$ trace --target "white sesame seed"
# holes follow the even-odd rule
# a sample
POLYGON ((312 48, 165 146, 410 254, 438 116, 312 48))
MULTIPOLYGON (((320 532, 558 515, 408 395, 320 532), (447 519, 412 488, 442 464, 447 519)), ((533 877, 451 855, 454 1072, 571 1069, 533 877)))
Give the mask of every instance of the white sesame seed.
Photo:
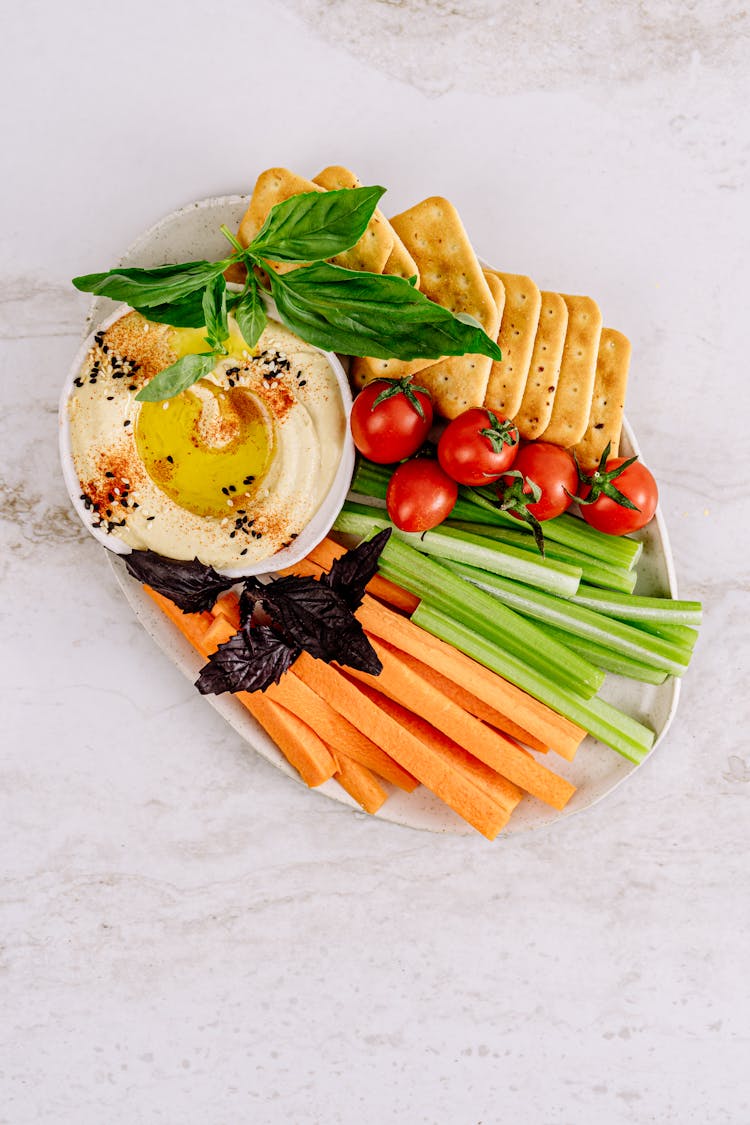
POLYGON ((165 401, 162 406, 163 409, 165 410, 169 408, 169 402, 167 401, 165 401))

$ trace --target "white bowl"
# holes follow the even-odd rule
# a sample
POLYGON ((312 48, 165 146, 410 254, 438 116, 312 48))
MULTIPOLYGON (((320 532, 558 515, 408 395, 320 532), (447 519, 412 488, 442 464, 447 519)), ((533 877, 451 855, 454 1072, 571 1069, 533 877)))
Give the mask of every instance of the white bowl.
MULTIPOLYGON (((354 469, 355 451, 348 424, 352 398, 347 376, 341 363, 335 354, 316 349, 324 355, 335 376, 341 396, 347 421, 340 460, 332 486, 313 516, 290 546, 244 567, 232 568, 216 568, 225 576, 240 578, 279 570, 298 564, 320 542, 325 538, 340 511, 348 492, 354 469)), ((114 535, 93 526, 88 512, 81 498, 81 485, 74 464, 71 446, 68 401, 74 390, 74 382, 94 341, 95 335, 132 310, 127 305, 118 305, 114 312, 99 323, 85 339, 75 357, 62 388, 59 411, 59 443, 63 477, 72 503, 84 526, 104 547, 115 554, 126 555, 131 553, 132 548, 114 535)), ((267 299, 268 313, 271 318, 279 319, 273 300, 267 299)))

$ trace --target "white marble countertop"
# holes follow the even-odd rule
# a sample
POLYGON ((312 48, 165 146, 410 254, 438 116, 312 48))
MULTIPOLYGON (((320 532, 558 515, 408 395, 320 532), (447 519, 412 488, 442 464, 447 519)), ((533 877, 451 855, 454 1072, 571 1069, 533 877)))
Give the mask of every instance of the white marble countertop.
POLYGON ((0 569, 3 611, 0 836, 2 840, 0 1122, 10 1125, 168 1124, 433 1125, 679 1123, 741 1125, 750 1119, 747 1085, 750 759, 748 748, 748 280, 748 15, 729 2, 530 6, 434 0, 259 0, 246 4, 29 2, 6 13, 0 79, 5 145, 0 236, 0 569), (334 161, 388 186, 392 211, 437 192, 455 200, 478 247, 497 264, 563 290, 590 292, 635 345, 628 413, 660 484, 683 594, 704 599, 707 619, 671 735, 652 761, 602 805, 549 831, 499 842, 433 836, 366 819, 300 788, 250 752, 141 632, 98 549, 70 512, 56 463, 57 390, 80 333, 87 302, 67 284, 73 274, 106 267, 146 225, 185 201, 249 187, 260 168, 285 163, 307 175, 334 161))

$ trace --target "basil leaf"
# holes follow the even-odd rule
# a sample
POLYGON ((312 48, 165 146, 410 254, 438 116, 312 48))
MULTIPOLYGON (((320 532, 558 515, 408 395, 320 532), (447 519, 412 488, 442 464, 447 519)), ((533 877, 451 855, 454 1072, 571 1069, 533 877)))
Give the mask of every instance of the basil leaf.
POLYGON ((203 308, 203 294, 199 289, 178 300, 142 308, 137 310, 150 321, 158 323, 164 323, 177 327, 201 328, 205 326, 205 318, 203 308))
POLYGON ((349 270, 323 262, 291 271, 283 275, 269 271, 272 292, 282 321, 301 338, 317 347, 350 355, 409 360, 416 358, 438 358, 449 355, 480 354, 499 360, 502 354, 496 343, 482 330, 457 318, 448 310, 432 302, 403 278, 349 270))
POLYGON ((253 281, 250 287, 234 310, 234 316, 246 345, 250 350, 255 346, 267 323, 267 317, 265 306, 258 290, 257 284, 253 281))
POLYGON ((92 293, 130 304, 134 308, 142 309, 180 300, 196 290, 204 288, 211 279, 222 273, 230 263, 230 258, 217 262, 197 261, 161 267, 154 269, 119 268, 108 272, 80 276, 73 279, 74 286, 81 291, 92 293))
POLYGON ((300 653, 300 647, 291 645, 268 626, 247 626, 239 631, 225 643, 221 644, 200 672, 195 685, 202 694, 220 694, 225 692, 264 691, 274 683, 278 682, 300 653))
POLYGON ((330 571, 321 575, 320 582, 331 587, 344 601, 353 613, 361 604, 366 591, 366 587, 377 571, 379 558, 382 551, 391 535, 392 529, 388 526, 371 539, 365 540, 356 547, 350 549, 332 563, 330 571))
POLYGON ((213 607, 218 595, 232 586, 236 580, 221 575, 210 566, 202 563, 196 558, 189 561, 168 559, 150 550, 135 550, 122 558, 129 573, 140 582, 148 585, 175 603, 185 613, 196 613, 209 610, 213 607))
POLYGON ((349 249, 356 244, 364 233, 380 198, 387 189, 377 186, 319 192, 300 193, 274 206, 269 213, 263 226, 248 248, 248 252, 255 256, 276 261, 303 263, 328 258, 349 249))
POLYGON ((136 401, 156 402, 171 398, 187 389, 213 369, 216 359, 214 353, 187 354, 168 367, 163 369, 140 390, 136 396, 136 401))
POLYGON ((227 312, 226 280, 221 272, 209 281, 204 291, 202 301, 203 310, 209 343, 220 348, 229 335, 227 312))

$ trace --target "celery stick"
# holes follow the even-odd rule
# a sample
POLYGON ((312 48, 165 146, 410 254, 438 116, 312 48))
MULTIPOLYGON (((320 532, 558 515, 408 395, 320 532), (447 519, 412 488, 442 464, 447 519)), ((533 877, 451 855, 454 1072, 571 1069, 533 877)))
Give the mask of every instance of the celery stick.
MULTIPOLYGON (((542 527, 545 539, 555 541, 614 566, 623 566, 631 570, 642 552, 642 543, 625 537, 609 536, 592 528, 581 519, 566 513, 543 523, 542 527)), ((519 521, 509 513, 501 512, 493 505, 494 493, 487 489, 474 490, 460 486, 459 498, 467 500, 481 510, 498 513, 497 523, 516 527, 519 521)))
POLYGON ((585 700, 518 660, 502 648, 435 608, 431 603, 422 602, 411 617, 413 621, 428 632, 440 638, 497 673, 582 727, 595 737, 636 764, 642 761, 654 743, 654 733, 650 729, 606 702, 597 698, 585 700))
POLYGON ((537 621, 538 626, 550 637, 563 643, 602 669, 619 674, 634 680, 658 685, 666 680, 668 673, 648 666, 637 660, 585 638, 576 636, 548 624, 537 621))
POLYGON ((406 544, 392 537, 386 545, 379 559, 379 571, 420 598, 428 598, 446 613, 458 614, 484 637, 503 646, 529 665, 554 677, 585 697, 593 695, 603 683, 603 672, 564 646, 551 641, 538 630, 535 624, 527 621, 494 598, 453 573, 442 564, 421 554, 406 544))
MULTIPOLYGON (((379 529, 389 526, 390 522, 384 509, 381 515, 370 515, 364 506, 355 505, 363 509, 361 513, 350 510, 354 505, 343 508, 333 523, 333 530, 343 534, 359 536, 365 538, 375 525, 379 529)), ((375 509, 369 509, 369 512, 375 512, 375 509)))
POLYGON ((435 556, 441 559, 462 562, 564 596, 573 595, 580 584, 581 570, 569 564, 530 556, 528 552, 454 529, 441 526, 423 533, 406 533, 394 528, 394 534, 399 538, 424 554, 435 556))
POLYGON ((647 665, 678 676, 683 674, 690 658, 686 650, 665 640, 632 628, 627 624, 576 604, 574 599, 561 599, 546 593, 508 580, 498 575, 480 571, 460 563, 445 563, 460 575, 495 595, 507 606, 528 617, 542 621, 631 657, 647 665))
POLYGON ((660 637, 682 647, 688 652, 692 652, 698 637, 698 633, 696 629, 687 625, 634 620, 630 618, 622 618, 614 614, 608 616, 617 617, 621 620, 625 620, 633 627, 660 637))
MULTIPOLYGON (((565 562, 543 559, 538 555, 441 525, 431 531, 420 533, 407 533, 394 528, 393 535, 424 554, 467 563, 493 573, 497 573, 563 596, 574 594, 580 582, 581 570, 565 562)), ((333 527, 343 533, 366 535, 372 526, 391 526, 385 510, 347 501, 333 527)))
POLYGON ((573 599, 579 605, 626 620, 696 626, 701 623, 702 613, 702 606, 700 602, 623 594, 582 587, 573 599))
MULTIPOLYGON (((637 576, 633 570, 608 565, 555 542, 545 541, 545 557, 567 562, 580 568, 582 572, 582 581, 587 584, 615 590, 625 593, 631 593, 635 587, 637 576)), ((500 541, 538 556, 538 550, 531 532, 521 529, 462 520, 457 518, 452 514, 445 525, 471 533, 500 541)))

